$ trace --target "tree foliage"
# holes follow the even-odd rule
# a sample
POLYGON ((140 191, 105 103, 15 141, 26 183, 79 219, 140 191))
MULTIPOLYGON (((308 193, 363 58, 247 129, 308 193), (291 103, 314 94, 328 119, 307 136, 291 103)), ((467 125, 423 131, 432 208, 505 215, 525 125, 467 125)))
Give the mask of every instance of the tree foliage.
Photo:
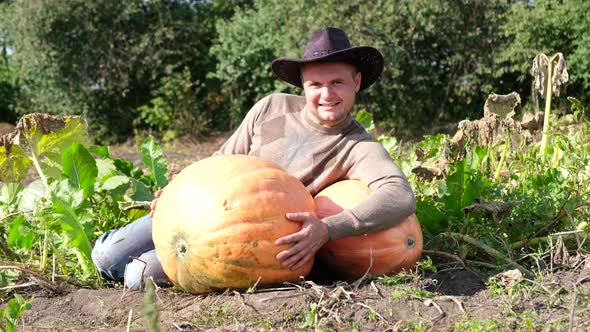
POLYGON ((380 80, 359 99, 364 107, 375 114, 378 120, 394 120, 400 125, 414 127, 424 124, 434 118, 451 119, 463 116, 478 110, 485 97, 481 90, 491 90, 490 74, 484 68, 493 64, 493 58, 488 49, 500 46, 503 38, 495 33, 494 27, 502 22, 501 18, 506 9, 506 4, 498 2, 464 1, 397 1, 381 2, 349 1, 345 3, 334 1, 262 1, 255 1, 254 8, 238 11, 230 20, 217 22, 219 36, 211 51, 219 61, 214 76, 222 80, 226 89, 225 94, 232 110, 232 119, 240 119, 255 99, 274 91, 295 91, 272 77, 269 66, 272 59, 283 56, 299 57, 313 27, 329 25, 344 28, 355 45, 370 45, 379 48, 385 58, 385 70, 380 80))
POLYGON ((203 134, 213 129, 227 129, 238 125, 249 108, 261 97, 272 92, 302 93, 297 89, 277 80, 270 70, 270 62, 277 57, 300 57, 312 30, 322 26, 340 27, 346 31, 354 45, 370 45, 379 49, 385 57, 385 70, 375 85, 358 96, 359 108, 371 112, 380 125, 412 131, 441 122, 480 117, 484 100, 491 93, 505 94, 516 90, 523 98, 523 105, 530 99, 530 65, 536 54, 563 52, 572 78, 566 92, 587 102, 590 85, 590 19, 585 14, 590 6, 587 1, 514 1, 440 0, 352 1, 246 0, 223 1, 139 0, 109 1, 54 0, 48 1, 16 0, 0 4, 0 39, 13 54, 4 54, 0 66, 0 107, 14 115, 35 112, 85 115, 94 135, 100 139, 129 137, 134 129, 149 129, 171 138, 187 133, 203 134))
POLYGON ((503 83, 529 92, 531 79, 530 70, 532 61, 538 53, 553 54, 560 52, 565 55, 570 76, 568 95, 578 96, 585 101, 589 100, 588 91, 590 87, 590 37, 587 32, 590 31, 590 18, 586 14, 590 9, 590 2, 580 0, 558 1, 541 0, 532 2, 520 2, 513 5, 508 13, 506 22, 501 28, 501 32, 506 36, 507 44, 496 52, 496 76, 500 77, 503 83))
POLYGON ((84 114, 97 135, 105 138, 130 135, 131 124, 138 114, 137 108, 158 97, 158 90, 167 83, 165 78, 188 69, 197 100, 201 100, 190 105, 193 109, 189 111, 196 116, 208 112, 206 103, 207 97, 206 90, 199 88, 206 83, 206 74, 212 66, 213 61, 208 55, 209 44, 214 34, 211 11, 215 9, 229 16, 229 9, 214 2, 157 0, 148 2, 138 0, 116 1, 72 1, 58 0, 37 2, 21 0, 10 3, 3 18, 4 26, 8 29, 9 42, 14 49, 14 55, 18 77, 24 82, 26 96, 18 107, 21 114, 34 111, 64 114, 84 114))
MULTIPOLYGON (((11 65, 11 60, 9 55, 9 51, 6 40, 6 33, 1 24, 0 25, 0 122, 16 122, 16 113, 14 109, 15 104, 19 95, 20 89, 11 65)), ((1 11, 3 7, 0 7, 0 15, 2 15, 1 11)))

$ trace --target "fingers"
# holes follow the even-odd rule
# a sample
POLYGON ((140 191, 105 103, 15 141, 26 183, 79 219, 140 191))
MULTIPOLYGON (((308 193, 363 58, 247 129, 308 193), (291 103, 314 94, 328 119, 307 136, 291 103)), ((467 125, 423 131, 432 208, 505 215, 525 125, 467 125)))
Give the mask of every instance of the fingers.
POLYGON ((291 264, 285 264, 285 262, 287 262, 293 257, 298 255, 301 256, 305 253, 301 254, 299 254, 306 250, 305 249, 306 245, 302 242, 298 242, 298 243, 294 245, 288 249, 281 251, 276 257, 278 260, 283 261, 282 265, 287 266, 291 264))
POLYGON ((277 259, 281 260, 281 266, 285 268, 291 266, 291 270, 295 270, 301 267, 311 259, 316 251, 308 249, 301 242, 287 250, 283 251, 277 255, 277 259))
POLYGON ((300 241, 305 238, 305 235, 300 231, 301 232, 294 233, 280 238, 275 241, 275 245, 281 245, 293 243, 300 241))
POLYGON ((293 221, 305 222, 306 221, 309 219, 314 217, 311 213, 307 212, 300 212, 296 213, 286 213, 286 218, 293 221))
POLYGON ((291 270, 296 270, 300 268, 306 264, 306 263, 312 259, 313 255, 311 254, 307 254, 292 267, 291 270))
POLYGON ((316 252, 324 243, 328 241, 329 237, 327 225, 312 214, 308 212, 301 212, 297 213, 287 213, 286 216, 289 220, 302 222, 301 230, 295 233, 282 237, 275 241, 275 245, 292 244, 291 247, 277 254, 276 258, 280 261, 282 267, 291 267, 291 270, 295 270, 303 266, 312 259, 316 252))
POLYGON ((163 189, 159 189, 154 193, 155 199, 151 202, 150 207, 150 212, 149 214, 150 218, 153 218, 154 213, 157 203, 158 198, 160 197, 163 191, 163 189))
POLYGON ((297 242, 302 240, 309 235, 305 224, 307 222, 315 222, 315 217, 311 214, 307 212, 302 212, 300 213, 286 213, 286 218, 293 221, 304 222, 300 231, 280 238, 275 241, 275 245, 280 245, 292 243, 297 242))

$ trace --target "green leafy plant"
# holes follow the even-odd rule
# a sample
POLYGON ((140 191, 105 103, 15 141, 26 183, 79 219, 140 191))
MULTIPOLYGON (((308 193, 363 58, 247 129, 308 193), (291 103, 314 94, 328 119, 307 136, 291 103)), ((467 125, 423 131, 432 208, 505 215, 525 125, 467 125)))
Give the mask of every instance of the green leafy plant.
POLYGON ((9 300, 4 308, 0 308, 0 330, 8 332, 15 332, 17 329, 18 321, 25 311, 31 309, 32 305, 32 298, 26 301, 20 294, 15 294, 13 299, 9 300))
MULTIPOLYGON (((574 129, 552 134, 552 161, 539 164, 539 150, 521 137, 519 146, 507 148, 511 142, 507 139, 500 145, 481 146, 472 142, 466 143, 461 152, 449 148, 449 137, 445 135, 427 136, 421 141, 409 147, 401 148, 396 140, 382 135, 379 140, 408 177, 416 195, 417 203, 417 215, 423 229, 426 249, 436 249, 452 253, 461 262, 471 262, 485 266, 514 266, 529 276, 533 274, 524 266, 511 259, 531 248, 536 251, 538 245, 551 246, 552 232, 573 231, 579 226, 583 229, 589 201, 590 179, 590 144, 586 139, 590 126, 583 119, 585 110, 582 104, 574 99, 570 99, 576 123, 566 124, 574 129), (499 169, 509 170, 500 177, 499 169), (499 161, 496 149, 501 149, 499 161)), ((372 125, 370 117, 363 115, 363 126, 372 125)), ((576 239, 576 234, 562 236, 566 239, 576 239)))
POLYGON ((147 278, 145 287, 146 291, 144 296, 142 305, 144 318, 146 322, 146 327, 149 332, 159 332, 159 311, 157 307, 156 300, 156 287, 152 278, 147 278))
POLYGON ((318 308, 318 303, 312 302, 309 305, 309 310, 304 310, 302 313, 303 321, 301 325, 301 328, 305 329, 314 328, 317 326, 318 314, 319 306, 318 308))
POLYGON ((469 320, 461 322, 456 322, 453 326, 455 331, 475 332, 498 331, 499 327, 498 323, 492 319, 485 319, 483 320, 469 320))
POLYGON ((50 255, 54 255, 58 265, 56 269, 65 278, 70 275, 82 280, 97 276, 91 257, 92 243, 97 235, 122 225, 147 213, 145 209, 126 209, 140 201, 145 205, 154 198, 153 191, 167 185, 168 166, 160 148, 152 137, 148 137, 140 148, 146 172, 131 162, 112 157, 106 147, 87 147, 88 138, 84 121, 78 117, 57 117, 40 114, 31 114, 20 119, 16 134, 0 146, 0 171, 3 183, 0 192, 0 219, 7 222, 0 225, 0 230, 7 234, 7 245, 0 246, 0 252, 16 261, 26 258, 37 263, 41 271, 46 271, 50 255), (40 177, 26 186, 16 182, 22 178, 32 164, 40 177))

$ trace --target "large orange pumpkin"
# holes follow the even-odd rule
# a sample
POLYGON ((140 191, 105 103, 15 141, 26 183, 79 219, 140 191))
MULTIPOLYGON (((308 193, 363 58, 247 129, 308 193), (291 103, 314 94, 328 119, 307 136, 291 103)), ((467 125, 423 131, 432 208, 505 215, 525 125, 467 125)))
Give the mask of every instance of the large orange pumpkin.
POLYGON ((289 245, 275 246, 276 239, 300 230, 301 224, 285 219, 286 212, 314 212, 314 201, 301 182, 288 174, 273 162, 257 157, 240 155, 208 157, 191 165, 178 174, 161 193, 153 219, 153 238, 157 255, 165 272, 174 284, 189 292, 202 293, 228 288, 246 288, 253 285, 258 281, 260 286, 287 281, 296 281, 310 272, 313 261, 294 271, 281 267, 275 256, 289 245))
MULTIPOLYGON (((421 256, 423 241, 421 228, 416 215, 412 214, 395 226, 381 231, 327 242, 316 254, 317 263, 345 280, 351 281, 362 277, 369 268, 371 261, 371 255, 373 261, 369 273, 375 275, 389 275, 414 267, 416 262, 421 256)), ((335 183, 318 193, 315 198, 316 210, 319 219, 339 213, 344 209, 352 208, 369 196, 371 191, 368 186, 357 180, 346 180, 335 183)))

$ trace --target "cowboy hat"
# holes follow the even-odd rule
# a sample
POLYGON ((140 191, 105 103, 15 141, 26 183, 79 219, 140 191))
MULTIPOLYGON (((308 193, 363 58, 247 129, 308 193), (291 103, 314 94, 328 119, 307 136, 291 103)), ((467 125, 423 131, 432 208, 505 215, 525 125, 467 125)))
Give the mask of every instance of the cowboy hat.
POLYGON ((376 81, 380 75, 383 69, 383 55, 375 48, 366 46, 360 47, 352 47, 350 42, 344 31, 336 28, 327 27, 313 31, 311 37, 304 50, 303 59, 281 58, 275 59, 272 63, 272 71, 282 80, 298 87, 302 88, 300 69, 302 65, 314 62, 344 62, 355 66, 361 73, 361 82, 360 91, 368 87, 376 81))

